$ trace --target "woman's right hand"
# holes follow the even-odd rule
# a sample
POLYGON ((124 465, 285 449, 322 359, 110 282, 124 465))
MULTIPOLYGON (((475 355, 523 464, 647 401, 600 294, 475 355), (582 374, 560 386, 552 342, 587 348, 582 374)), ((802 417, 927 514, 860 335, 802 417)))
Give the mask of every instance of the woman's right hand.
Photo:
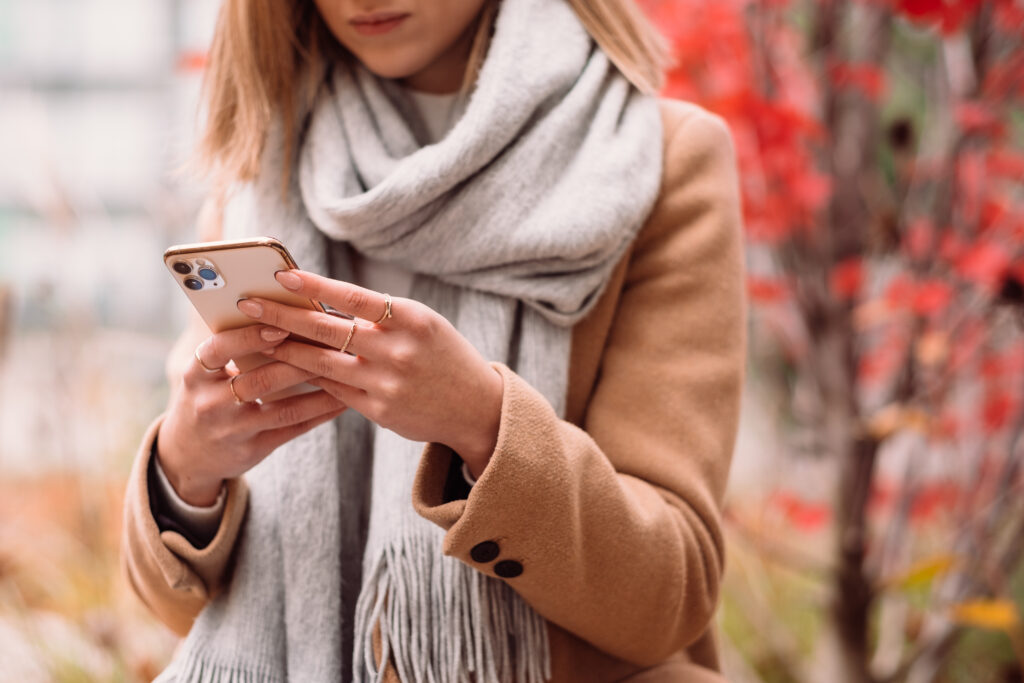
POLYGON ((337 416, 347 408, 344 403, 322 390, 260 404, 255 399, 304 382, 316 375, 282 362, 273 362, 241 374, 227 367, 228 360, 275 347, 288 336, 286 331, 261 324, 214 334, 197 347, 194 357, 186 367, 157 437, 157 453, 161 466, 178 495, 187 503, 198 506, 208 506, 214 504, 225 479, 239 476, 253 467, 280 445, 337 416), (243 403, 237 404, 235 394, 243 403))

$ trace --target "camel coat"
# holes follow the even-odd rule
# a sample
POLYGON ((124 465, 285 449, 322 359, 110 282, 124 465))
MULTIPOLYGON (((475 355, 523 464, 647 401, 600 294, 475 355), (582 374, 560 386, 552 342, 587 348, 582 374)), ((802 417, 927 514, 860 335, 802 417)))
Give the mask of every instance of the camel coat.
MULTIPOLYGON (((673 681, 700 683, 720 681, 712 618, 718 601, 724 558, 720 508, 737 430, 747 342, 741 217, 733 145, 723 121, 692 104, 663 100, 664 160, 662 190, 652 213, 591 312, 573 328, 566 419, 560 419, 545 398, 502 363, 491 363, 505 379, 498 442, 487 468, 465 498, 453 493, 453 452, 438 443, 424 446, 411 501, 418 513, 445 529, 443 552, 508 583, 547 620, 554 682, 673 681)), ((245 479, 228 481, 226 511, 216 536, 206 547, 196 548, 174 530, 161 531, 151 511, 147 475, 159 418, 145 434, 127 488, 121 563, 134 591, 159 619, 182 635, 209 599, 229 584, 232 551, 247 510, 245 479)))

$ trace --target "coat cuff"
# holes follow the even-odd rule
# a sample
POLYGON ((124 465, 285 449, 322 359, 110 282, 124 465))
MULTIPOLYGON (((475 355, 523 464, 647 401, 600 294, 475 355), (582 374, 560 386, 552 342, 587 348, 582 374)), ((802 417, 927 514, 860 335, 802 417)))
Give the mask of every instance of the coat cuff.
MULTIPOLYGON (((493 361, 489 364, 503 376, 503 392, 498 435, 495 448, 485 469, 472 487, 465 487, 465 498, 453 498, 453 479, 461 479, 461 459, 447 445, 429 442, 424 448, 413 485, 413 506, 421 516, 450 532, 471 509, 501 501, 509 502, 516 499, 515 487, 537 477, 526 471, 537 467, 533 459, 541 453, 524 458, 524 450, 533 451, 533 446, 543 444, 550 446, 559 437, 549 428, 559 420, 548 400, 505 364, 493 361), (495 495, 501 489, 501 495, 495 495)), ((462 542, 457 539, 468 536, 463 533, 449 533, 445 540, 443 551, 471 563, 469 537, 462 542)), ((548 480, 546 484, 558 486, 557 482, 548 480)), ((499 510, 488 510, 493 514, 501 515, 499 510)))
POLYGON ((209 506, 194 506, 182 499, 169 480, 153 446, 149 466, 149 491, 152 511, 161 531, 173 530, 179 532, 197 549, 205 548, 215 536, 223 519, 226 503, 227 485, 223 484, 215 502, 209 506))
POLYGON ((142 543, 131 550, 145 553, 156 566, 169 587, 193 593, 200 597, 210 597, 219 587, 244 518, 248 495, 247 486, 242 478, 227 480, 223 515, 213 539, 204 547, 197 547, 178 531, 161 529, 154 511, 154 499, 151 494, 149 473, 157 435, 163 420, 161 415, 148 428, 132 471, 126 504, 126 524, 132 525, 133 537, 142 543), (195 575, 202 579, 202 585, 195 585, 195 575))

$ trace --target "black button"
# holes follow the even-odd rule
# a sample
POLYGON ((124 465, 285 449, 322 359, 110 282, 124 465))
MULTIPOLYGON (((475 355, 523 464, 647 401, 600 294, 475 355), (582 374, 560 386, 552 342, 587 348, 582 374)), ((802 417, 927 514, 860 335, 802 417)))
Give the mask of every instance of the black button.
POLYGON ((500 562, 499 562, 494 566, 494 570, 497 575, 502 578, 514 578, 522 574, 523 570, 522 564, 514 560, 505 560, 500 562))
POLYGON ((470 554, 473 560, 478 563, 487 563, 492 561, 497 558, 500 552, 500 547, 495 541, 484 541, 473 547, 470 554))

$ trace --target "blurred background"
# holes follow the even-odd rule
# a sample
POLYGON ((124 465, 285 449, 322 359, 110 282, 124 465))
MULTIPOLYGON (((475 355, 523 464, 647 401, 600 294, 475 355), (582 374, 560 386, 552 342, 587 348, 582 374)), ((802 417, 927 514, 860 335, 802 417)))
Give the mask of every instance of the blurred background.
POLYGON ((195 238, 194 219, 203 189, 180 170, 193 144, 203 60, 218 9, 213 0, 3 0, 0 4, 0 681, 149 681, 170 656, 176 639, 125 590, 117 565, 121 494, 140 431, 161 411, 166 399, 163 361, 183 321, 187 303, 169 284, 161 256, 166 246, 195 238))
MULTIPOLYGON (((725 669, 732 682, 856 683, 1021 681, 1024 676, 1024 478, 1020 438, 1024 417, 1024 0, 642 0, 642 5, 669 39, 676 58, 664 95, 698 102, 728 120, 742 173, 751 309, 749 371, 726 515, 729 555, 720 619, 725 669)), ((176 640, 129 595, 117 569, 120 499, 137 440, 166 400, 163 364, 188 306, 159 261, 166 245, 191 240, 204 187, 182 170, 196 137, 199 86, 217 9, 214 0, 0 0, 0 681, 149 681, 171 656, 176 640)))

